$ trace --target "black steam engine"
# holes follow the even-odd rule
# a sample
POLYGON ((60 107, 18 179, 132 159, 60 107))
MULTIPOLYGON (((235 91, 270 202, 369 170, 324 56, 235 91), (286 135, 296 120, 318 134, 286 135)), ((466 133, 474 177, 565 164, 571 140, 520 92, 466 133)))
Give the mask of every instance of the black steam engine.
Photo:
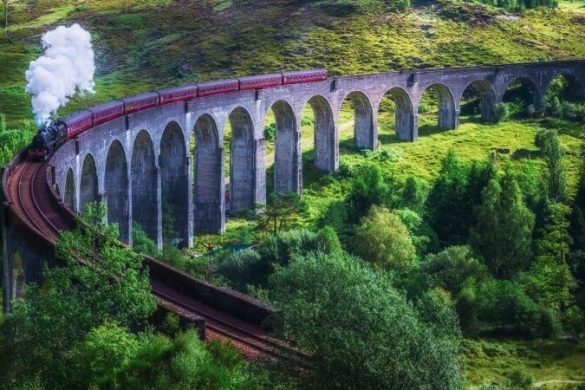
POLYGON ((54 151, 66 141, 67 126, 61 121, 59 121, 42 127, 40 128, 38 133, 33 138, 29 151, 29 156, 35 160, 42 160, 53 154, 54 151))

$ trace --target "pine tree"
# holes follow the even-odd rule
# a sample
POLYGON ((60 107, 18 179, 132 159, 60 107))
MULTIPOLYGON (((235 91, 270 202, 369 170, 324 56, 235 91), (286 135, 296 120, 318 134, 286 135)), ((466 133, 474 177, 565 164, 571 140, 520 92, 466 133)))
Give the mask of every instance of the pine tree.
POLYGON ((501 186, 496 179, 492 179, 482 193, 482 204, 476 208, 475 215, 477 222, 471 232, 471 242, 475 251, 482 256, 491 272, 498 278, 509 278, 513 276, 519 271, 527 266, 531 257, 532 233, 534 222, 534 215, 525 205, 521 191, 515 179, 511 175, 507 175, 502 179, 501 186))
POLYGON ((568 199, 566 176, 566 172, 563 162, 564 153, 560 144, 560 141, 556 132, 551 132, 549 136, 545 138, 543 150, 544 158, 547 165, 547 171, 546 176, 548 187, 548 197, 551 202, 566 202, 568 199))
POLYGON ((467 182, 467 172, 466 168, 457 158, 454 152, 450 150, 442 162, 442 169, 429 195, 426 205, 426 210, 429 223, 444 245, 452 245, 466 243, 472 220, 472 205, 468 197, 467 182))
POLYGON ((568 206, 560 203, 556 203, 548 206, 544 225, 540 233, 540 237, 535 244, 536 254, 535 262, 524 283, 529 294, 537 301, 549 308, 558 310, 566 306, 571 298, 571 291, 576 284, 568 264, 570 237, 568 232, 569 224, 568 217, 570 210, 568 206))

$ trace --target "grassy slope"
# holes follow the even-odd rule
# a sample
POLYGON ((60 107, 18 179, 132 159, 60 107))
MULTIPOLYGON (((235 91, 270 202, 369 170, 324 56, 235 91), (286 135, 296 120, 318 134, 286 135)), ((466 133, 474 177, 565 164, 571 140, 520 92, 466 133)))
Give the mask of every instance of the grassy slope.
MULTIPOLYGON (((30 61, 38 56, 40 34, 55 25, 77 21, 90 30, 95 41, 98 68, 96 96, 77 98, 62 113, 93 103, 147 90, 159 86, 263 72, 324 66, 334 74, 366 73, 418 67, 467 65, 585 57, 585 13, 581 3, 563 3, 560 11, 526 11, 511 20, 504 20, 494 11, 480 9, 476 6, 423 8, 403 15, 388 13, 380 5, 351 8, 328 1, 315 2, 254 0, 235 7, 231 1, 196 2, 161 0, 106 0, 60 1, 38 0, 33 9, 24 2, 11 0, 10 41, 0 37, 0 112, 7 112, 9 126, 31 118, 28 96, 24 92, 23 75, 30 61)), ((464 121, 458 131, 440 132, 428 126, 422 126, 420 140, 414 144, 395 142, 392 137, 392 118, 387 115, 380 117, 380 152, 358 154, 350 148, 352 131, 350 110, 342 111, 341 132, 341 163, 351 165, 367 160, 377 161, 388 175, 395 175, 400 182, 410 173, 431 181, 439 168, 437 162, 453 147, 462 159, 485 158, 494 148, 534 149, 533 140, 541 122, 509 122, 490 126, 464 121)), ((584 379, 585 355, 581 346, 569 348, 561 342, 540 342, 534 343, 484 341, 483 345, 467 348, 464 357, 467 378, 471 384, 499 381, 513 368, 525 369, 538 381, 554 379, 584 379)), ((304 194, 310 205, 310 222, 333 200, 343 197, 349 183, 330 175, 320 175, 310 168, 312 141, 311 128, 305 127, 302 132, 305 155, 304 194)), ((582 142, 583 126, 559 124, 563 144, 568 153, 569 180, 574 183, 578 151, 582 142)), ((229 223, 224 242, 238 236, 238 229, 248 223, 235 219, 229 223)), ((503 165, 510 157, 500 154, 498 159, 503 165)), ((517 165, 533 162, 522 160, 512 162, 517 165)))
POLYGON ((366 73, 416 67, 449 66, 585 57, 585 17, 574 4, 567 6, 568 11, 525 11, 513 21, 502 19, 499 13, 473 5, 427 7, 401 15, 390 13, 383 6, 356 1, 360 5, 353 8, 331 1, 314 2, 282 0, 255 0, 237 3, 236 7, 225 1, 196 2, 163 0, 128 1, 124 0, 38 0, 35 7, 27 6, 27 2, 11 0, 9 40, 0 37, 0 112, 7 112, 9 124, 31 118, 27 97, 23 89, 23 74, 30 60, 38 55, 40 34, 55 25, 77 21, 90 30, 95 41, 98 73, 96 95, 86 99, 77 99, 62 112, 67 112, 96 101, 102 101, 158 86, 262 72, 322 66, 327 67, 332 74, 366 73))

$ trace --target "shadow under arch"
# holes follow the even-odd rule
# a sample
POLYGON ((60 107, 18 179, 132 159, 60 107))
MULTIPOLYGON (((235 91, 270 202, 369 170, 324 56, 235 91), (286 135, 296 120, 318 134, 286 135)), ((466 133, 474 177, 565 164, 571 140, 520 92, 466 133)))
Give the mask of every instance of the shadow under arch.
POLYGON ((550 79, 544 90, 546 99, 551 95, 557 95, 560 99, 572 102, 583 101, 585 100, 585 83, 581 81, 573 74, 566 72, 560 72, 550 79))
POLYGON ((231 215, 237 215, 238 212, 244 209, 252 209, 254 205, 255 172, 254 169, 255 162, 254 145, 254 126, 250 115, 247 110, 241 107, 237 107, 229 114, 229 121, 231 129, 230 150, 230 182, 229 207, 231 215))
POLYGON ((297 148, 297 126, 295 114, 290 104, 282 99, 272 104, 271 108, 274 114, 276 123, 275 138, 274 167, 274 192, 280 193, 291 192, 297 192, 300 183, 297 148))
POLYGON ((520 76, 510 80, 506 85, 502 98, 502 102, 509 103, 515 103, 521 105, 526 114, 530 115, 542 112, 544 108, 543 104, 544 100, 540 93, 536 82, 525 76, 520 76))
POLYGON ((223 149, 220 149, 217 124, 210 114, 204 114, 197 119, 193 131, 195 135, 195 178, 194 203, 195 233, 219 233, 223 228, 224 220, 222 192, 223 194, 223 149))
POLYGON ((373 109, 370 100, 365 93, 358 91, 352 91, 345 97, 344 101, 349 99, 354 113, 354 143, 357 148, 367 148, 372 150, 376 148, 376 137, 374 125, 373 109))
POLYGON ((87 154, 84 159, 81 172, 79 196, 79 212, 83 212, 87 204, 99 200, 98 177, 95 161, 91 154, 87 154))
POLYGON ((421 106, 421 101, 424 95, 430 92, 434 93, 438 101, 438 117, 437 124, 440 130, 452 130, 457 128, 458 122, 458 114, 455 107, 455 102, 452 91, 445 85, 440 83, 434 83, 425 88, 419 100, 419 113, 421 106))
POLYGON ((134 141, 131 163, 132 209, 132 220, 140 226, 151 240, 158 242, 158 202, 157 198, 158 190, 156 161, 154 147, 150 134, 145 130, 141 130, 136 137, 134 141))
POLYGON ((119 140, 115 140, 110 146, 107 154, 105 176, 105 186, 107 209, 107 218, 109 223, 116 223, 119 227, 120 239, 126 243, 130 243, 129 208, 129 201, 128 196, 129 182, 125 150, 119 140))
POLYGON ((308 100, 305 106, 309 105, 313 111, 314 117, 314 151, 315 159, 314 164, 317 169, 326 172, 334 172, 337 168, 338 164, 337 159, 337 143, 335 135, 335 123, 331 106, 327 99, 319 95, 315 95, 308 100))
POLYGON ((67 174, 64 195, 64 202, 71 210, 76 211, 76 200, 75 179, 73 169, 69 167, 67 174))
POLYGON ((165 226, 166 218, 163 217, 163 242, 166 244, 176 245, 180 247, 184 247, 188 246, 189 238, 188 223, 189 205, 188 206, 189 187, 188 164, 185 141, 183 131, 177 122, 173 121, 166 126, 161 139, 160 148, 159 164, 161 176, 161 194, 163 213, 170 216, 172 226, 165 226))
POLYGON ((493 122, 495 119, 495 115, 494 110, 496 102, 496 94, 490 83, 485 80, 475 80, 468 84, 465 88, 460 98, 460 107, 463 112, 463 100, 473 98, 475 95, 479 101, 477 102, 482 122, 493 122))
MULTIPOLYGON (((384 100, 388 99, 392 100, 394 104, 395 124, 395 139, 402 141, 413 141, 418 138, 417 125, 415 118, 412 100, 409 94, 403 89, 399 87, 393 87, 384 93, 379 105, 377 115, 379 117, 382 111, 386 110, 389 108, 384 106, 384 100)), ((379 126, 383 123, 379 120, 378 120, 379 126)), ((379 130, 378 137, 380 138, 381 135, 379 130)), ((388 143, 384 140, 380 139, 384 143, 388 143)), ((388 142, 392 142, 391 140, 387 140, 388 142)))

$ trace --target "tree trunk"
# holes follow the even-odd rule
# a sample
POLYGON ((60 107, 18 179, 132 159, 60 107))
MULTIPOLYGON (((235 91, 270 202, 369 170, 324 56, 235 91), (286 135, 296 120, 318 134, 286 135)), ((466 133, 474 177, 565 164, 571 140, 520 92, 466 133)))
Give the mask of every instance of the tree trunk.
POLYGON ((5 25, 4 27, 5 33, 8 27, 8 0, 3 0, 4 6, 4 13, 5 25))

